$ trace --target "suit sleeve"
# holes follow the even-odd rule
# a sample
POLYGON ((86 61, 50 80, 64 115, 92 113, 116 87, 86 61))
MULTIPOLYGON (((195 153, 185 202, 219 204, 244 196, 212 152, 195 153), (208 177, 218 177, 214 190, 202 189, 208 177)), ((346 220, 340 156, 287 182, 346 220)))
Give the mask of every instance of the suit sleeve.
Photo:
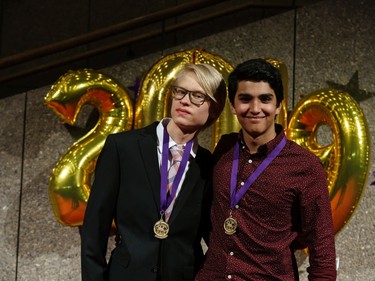
POLYGON ((107 139, 97 161, 95 171, 95 178, 91 190, 85 214, 81 235, 81 259, 82 281, 102 281, 107 280, 108 268, 106 257, 108 239, 112 225, 116 204, 119 185, 120 171, 119 161, 116 144, 111 134, 107 139))

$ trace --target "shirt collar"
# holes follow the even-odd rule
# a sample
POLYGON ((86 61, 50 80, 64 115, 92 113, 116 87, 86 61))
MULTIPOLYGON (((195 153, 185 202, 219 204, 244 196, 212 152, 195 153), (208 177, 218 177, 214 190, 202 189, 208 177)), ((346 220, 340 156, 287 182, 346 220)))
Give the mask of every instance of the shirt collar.
MULTIPOLYGON (((158 142, 158 149, 161 154, 162 149, 163 139, 163 131, 164 129, 171 119, 172 118, 167 117, 162 119, 157 126, 156 130, 158 142)), ((190 153, 192 157, 196 158, 196 154, 198 149, 198 138, 195 137, 194 140, 193 146, 190 153)), ((169 148, 176 144, 174 140, 171 137, 169 143, 169 148)))
MULTIPOLYGON (((261 155, 266 155, 270 153, 278 144, 283 138, 285 135, 283 128, 280 124, 275 124, 276 137, 268 142, 260 146, 257 151, 256 154, 261 155)), ((243 139, 243 133, 241 129, 239 133, 239 137, 240 147, 243 149, 247 149, 248 152, 248 150, 245 142, 243 139)))

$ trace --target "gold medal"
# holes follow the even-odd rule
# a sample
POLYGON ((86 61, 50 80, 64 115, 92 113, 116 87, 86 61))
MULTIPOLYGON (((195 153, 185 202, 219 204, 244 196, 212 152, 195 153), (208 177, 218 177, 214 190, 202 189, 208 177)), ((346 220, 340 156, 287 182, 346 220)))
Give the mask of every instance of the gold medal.
POLYGON ((155 237, 159 239, 164 239, 168 237, 169 227, 168 223, 165 222, 162 217, 161 217, 159 221, 158 221, 154 224, 154 228, 155 237))
POLYGON ((230 215, 224 222, 224 226, 225 234, 229 235, 233 235, 236 231, 237 227, 237 221, 233 218, 231 214, 230 215))

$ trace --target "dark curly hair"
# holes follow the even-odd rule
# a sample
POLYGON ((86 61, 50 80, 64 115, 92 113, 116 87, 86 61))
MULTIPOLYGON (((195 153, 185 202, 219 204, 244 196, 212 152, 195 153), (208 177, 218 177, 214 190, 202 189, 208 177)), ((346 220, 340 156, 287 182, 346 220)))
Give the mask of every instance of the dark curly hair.
POLYGON ((259 82, 261 81, 269 83, 270 87, 274 90, 276 97, 278 107, 282 101, 284 97, 284 93, 283 88, 282 79, 280 71, 270 63, 264 59, 259 58, 246 61, 238 65, 228 77, 228 98, 232 105, 234 105, 234 100, 238 85, 239 81, 246 81, 259 82))

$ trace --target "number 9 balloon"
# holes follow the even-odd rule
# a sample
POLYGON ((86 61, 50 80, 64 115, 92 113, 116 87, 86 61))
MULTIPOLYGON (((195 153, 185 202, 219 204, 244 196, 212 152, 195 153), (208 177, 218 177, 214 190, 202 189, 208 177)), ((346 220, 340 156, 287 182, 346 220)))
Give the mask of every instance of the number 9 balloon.
POLYGON ((335 233, 342 229, 352 215, 360 200, 367 177, 368 173, 370 148, 370 143, 368 127, 361 109, 354 99, 347 93, 332 89, 314 92, 303 98, 297 105, 292 114, 287 131, 287 136, 302 146, 308 149, 320 158, 326 170, 331 200, 331 204, 335 233), (328 125, 332 132, 333 143, 326 145, 320 145, 317 140, 318 131, 324 125, 328 125))
MULTIPOLYGON (((294 109, 290 118, 287 118, 286 95, 277 121, 286 128, 287 137, 316 154, 324 164, 327 174, 335 232, 336 233, 346 225, 358 204, 362 195, 367 175, 369 163, 369 134, 363 113, 357 103, 346 93, 333 90, 325 90, 312 93, 301 100, 294 109), (320 145, 317 140, 318 131, 323 124, 331 127, 333 138, 332 144, 320 145)), ((133 108, 127 93, 113 80, 93 70, 82 70, 67 73, 54 84, 45 99, 48 106, 67 123, 73 124, 82 106, 88 103, 97 107, 101 116, 97 124, 90 132, 71 146, 59 161, 53 171, 50 180, 49 192, 55 216, 60 223, 73 226, 82 224, 85 209, 90 190, 91 178, 98 155, 108 134, 131 129, 133 108)), ((134 128, 142 127, 168 115, 170 106, 169 85, 175 75, 185 63, 209 63, 223 75, 225 82, 233 68, 230 64, 220 57, 201 50, 194 50, 173 53, 164 57, 152 66, 142 82, 135 110, 134 128)), ((231 112, 228 100, 222 114, 212 128, 212 149, 222 135, 240 129, 238 122, 231 112)), ((287 94, 288 77, 285 64, 275 59, 266 59, 280 70, 284 84, 285 94, 287 94)))

